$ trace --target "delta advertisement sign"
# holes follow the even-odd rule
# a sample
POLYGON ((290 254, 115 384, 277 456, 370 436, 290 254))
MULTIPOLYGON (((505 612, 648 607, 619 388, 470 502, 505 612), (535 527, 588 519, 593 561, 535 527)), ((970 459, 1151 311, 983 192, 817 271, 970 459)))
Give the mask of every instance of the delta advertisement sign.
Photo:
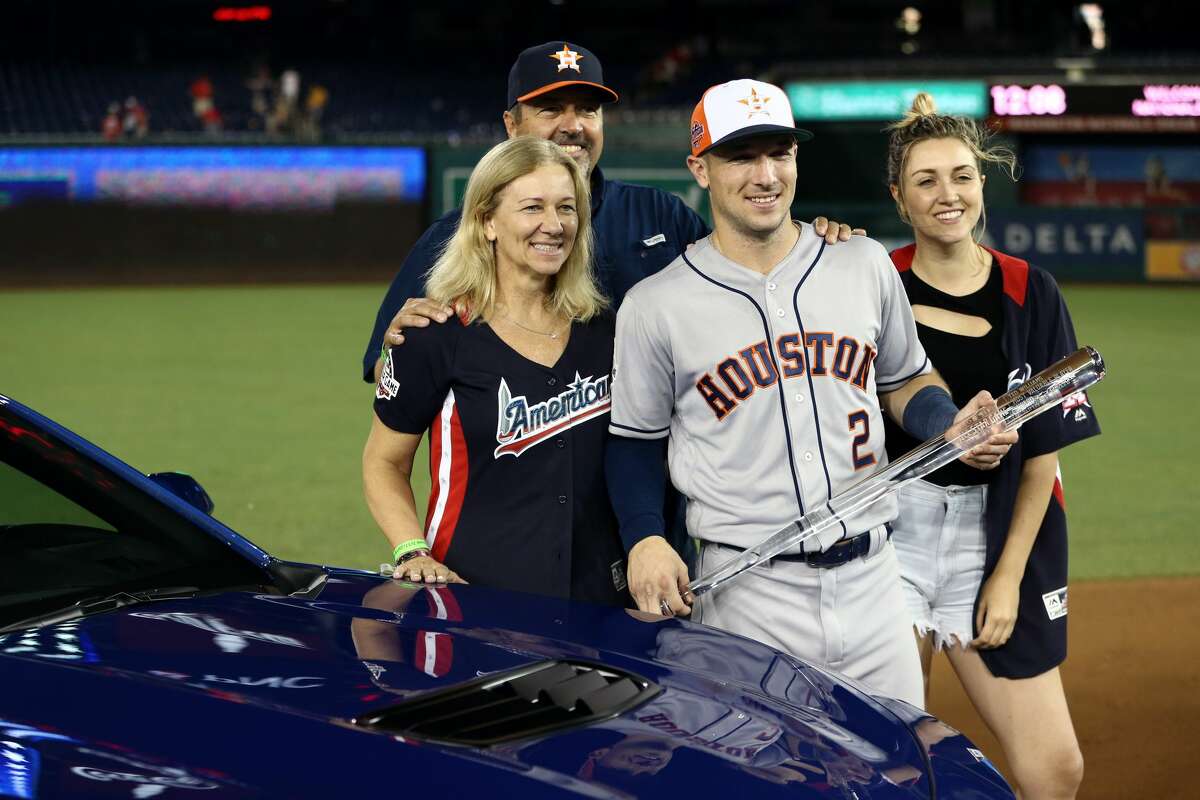
POLYGON ((1024 259, 1051 272, 1059 279, 1083 281, 1140 281, 1145 279, 1146 249, 1142 212, 1103 209, 1013 208, 989 210, 987 220, 987 240, 998 250, 1024 259))

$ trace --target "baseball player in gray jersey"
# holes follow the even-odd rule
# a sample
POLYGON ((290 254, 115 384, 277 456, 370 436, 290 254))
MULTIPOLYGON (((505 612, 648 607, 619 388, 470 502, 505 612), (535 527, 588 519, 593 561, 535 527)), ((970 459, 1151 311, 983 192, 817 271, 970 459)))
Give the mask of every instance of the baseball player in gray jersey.
MULTIPOLYGON (((923 441, 993 400, 983 391, 959 412, 924 353, 900 279, 882 245, 862 236, 832 247, 788 214, 796 186, 796 142, 812 135, 795 127, 787 97, 777 86, 740 79, 708 89, 692 116, 690 170, 711 198, 715 231, 660 272, 631 288, 618 312, 608 465, 610 491, 629 553, 629 588, 641 609, 689 614, 688 570, 661 536, 662 439, 667 438, 670 479, 688 500, 687 530, 702 543, 697 571, 704 573, 822 504, 886 459, 881 408, 923 441)), ((898 513, 892 497, 869 507, 795 553, 784 554, 699 599, 698 620, 750 637, 844 673, 880 693, 923 706, 922 676, 887 525, 898 513)), ((963 459, 980 468, 993 467, 1017 436, 1001 433, 963 459)))

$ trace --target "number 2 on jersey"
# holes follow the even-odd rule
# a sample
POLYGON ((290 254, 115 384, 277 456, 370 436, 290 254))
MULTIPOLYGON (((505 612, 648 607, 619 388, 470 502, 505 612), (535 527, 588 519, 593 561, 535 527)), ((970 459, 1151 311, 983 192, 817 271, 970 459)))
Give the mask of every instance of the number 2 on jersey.
POLYGON ((855 471, 876 464, 876 459, 873 453, 860 454, 859 447, 868 443, 870 435, 869 414, 861 409, 848 415, 848 430, 853 434, 861 424, 861 431, 852 439, 852 459, 855 471))

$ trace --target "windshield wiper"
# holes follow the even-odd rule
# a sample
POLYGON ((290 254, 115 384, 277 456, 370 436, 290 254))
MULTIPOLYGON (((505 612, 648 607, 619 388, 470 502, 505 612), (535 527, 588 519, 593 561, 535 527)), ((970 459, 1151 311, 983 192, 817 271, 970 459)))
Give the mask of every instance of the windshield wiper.
POLYGON ((160 600, 188 597, 194 597, 200 588, 193 586, 177 586, 128 592, 120 591, 110 595, 84 598, 65 608, 34 616, 5 626, 0 629, 0 634, 22 629, 40 627, 57 624, 133 605, 160 600))

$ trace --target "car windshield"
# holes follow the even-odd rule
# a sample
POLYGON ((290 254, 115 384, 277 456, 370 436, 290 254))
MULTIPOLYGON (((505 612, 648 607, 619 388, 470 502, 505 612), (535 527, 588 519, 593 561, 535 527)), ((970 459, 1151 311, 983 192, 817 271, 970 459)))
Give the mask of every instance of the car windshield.
POLYGON ((192 586, 202 590, 236 586, 256 586, 270 581, 259 568, 171 507, 46 430, 41 430, 0 404, 0 627, 70 606, 80 600, 172 586, 192 586))

